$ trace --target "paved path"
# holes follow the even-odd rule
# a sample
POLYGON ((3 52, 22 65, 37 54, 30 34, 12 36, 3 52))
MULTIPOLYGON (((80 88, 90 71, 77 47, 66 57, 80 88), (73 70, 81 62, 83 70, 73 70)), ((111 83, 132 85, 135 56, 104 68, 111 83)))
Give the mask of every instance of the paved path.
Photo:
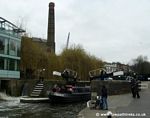
MULTIPOLYGON (((148 85, 149 88, 144 91, 141 91, 140 94, 140 99, 137 99, 137 98, 133 100, 132 101, 127 107, 118 107, 116 110, 116 112, 123 113, 134 113, 134 115, 142 114, 143 116, 143 114, 147 116, 142 117, 141 115, 140 117, 138 116, 135 117, 142 118, 150 118, 150 84, 149 82, 148 85)), ((130 118, 132 117, 133 118, 132 116, 128 117, 130 116, 127 117, 130 118)))
MULTIPOLYGON (((101 116, 101 114, 108 114, 106 113, 110 112, 115 114, 116 113, 122 114, 120 113, 134 113, 134 115, 138 115, 140 113, 140 115, 142 114, 143 115, 147 115, 143 117, 141 116, 136 116, 135 118, 150 118, 150 82, 145 82, 149 84, 149 88, 141 91, 140 94, 141 98, 139 99, 133 99, 131 94, 125 94, 121 95, 109 96, 108 101, 109 109, 108 111, 106 110, 92 110, 88 108, 83 109, 78 115, 78 118, 101 118, 99 117, 105 118, 105 117, 107 118, 107 116, 101 116), (137 112, 138 114, 136 114, 137 112)), ((117 118, 131 118, 128 116, 119 116, 117 118)), ((116 118, 117 117, 113 116, 112 118, 116 118)), ((133 118, 133 116, 131 117, 133 118)))

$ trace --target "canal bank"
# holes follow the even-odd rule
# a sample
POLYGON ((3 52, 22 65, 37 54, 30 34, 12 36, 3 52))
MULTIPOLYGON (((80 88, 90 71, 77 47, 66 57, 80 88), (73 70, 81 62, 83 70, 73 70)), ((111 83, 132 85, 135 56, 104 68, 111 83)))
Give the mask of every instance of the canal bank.
MULTIPOLYGON (((28 95, 29 97, 32 92, 34 88, 39 81, 40 80, 32 79, 34 80, 30 80, 26 79, 26 80, 21 79, 19 80, 1 80, 1 86, 0 91, 1 91, 11 96, 21 96, 22 94, 22 93, 24 86, 26 86, 26 90, 25 90, 27 95, 28 95)), ((47 97, 47 90, 51 89, 54 85, 55 84, 61 85, 65 84, 65 81, 57 80, 53 81, 55 80, 44 80, 43 83, 43 89, 40 95, 40 97, 47 97)), ((80 81, 76 83, 78 86, 90 86, 90 82, 88 81, 80 81)))
MULTIPOLYGON (((93 80, 91 83, 91 101, 94 101, 98 98, 96 97, 101 95, 101 90, 103 85, 105 85, 107 89, 109 97, 108 96, 109 109, 111 112, 115 112, 115 109, 120 106, 124 106, 129 104, 132 101, 128 98, 130 98, 130 83, 128 81, 114 80, 109 81, 97 80, 93 80), (121 102, 124 101, 126 102, 121 102)), ((100 116, 100 114, 105 113, 109 112, 107 111, 109 110, 97 110, 92 108, 86 107, 86 108, 79 112, 78 116, 76 117, 81 118, 94 118, 100 116)), ((89 106, 88 104, 87 106, 89 106)))
POLYGON ((113 113, 116 113, 116 108, 119 107, 124 107, 129 105, 132 101, 133 100, 131 94, 123 94, 121 95, 113 95, 108 97, 108 110, 101 110, 95 109, 91 109, 87 107, 80 111, 78 115, 76 116, 79 118, 97 118, 101 116, 101 114, 107 114, 109 110, 110 111, 113 113))
MULTIPOLYGON (((132 97, 131 93, 118 95, 114 95, 108 96, 108 110, 99 110, 91 109, 87 107, 86 107, 79 112, 77 116, 79 118, 98 118, 100 117, 107 118, 107 116, 103 116, 101 115, 111 113, 115 114, 118 113, 116 114, 128 113, 125 115, 131 115, 129 114, 135 115, 145 115, 144 118, 149 118, 150 116, 150 101, 149 103, 150 95, 150 82, 143 82, 141 83, 148 86, 148 88, 142 89, 140 92, 140 99, 135 98, 137 99, 132 98, 132 97), (137 113, 139 114, 136 114, 137 113)), ((132 116, 122 116, 120 117, 127 118, 134 117, 132 116)), ((139 116, 137 117, 139 118, 143 118, 143 116, 139 116)), ((111 118, 115 118, 115 116, 114 116, 111 118)))

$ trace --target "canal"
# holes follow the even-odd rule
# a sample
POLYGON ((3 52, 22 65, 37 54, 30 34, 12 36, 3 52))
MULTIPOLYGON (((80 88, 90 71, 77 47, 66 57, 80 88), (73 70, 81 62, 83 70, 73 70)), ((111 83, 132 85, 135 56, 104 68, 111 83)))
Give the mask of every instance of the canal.
POLYGON ((64 104, 53 104, 53 105, 49 103, 38 103, 34 104, 26 103, 20 103, 19 97, 10 97, 2 93, 0 93, 0 98, 4 100, 0 100, 0 118, 2 117, 5 118, 76 118, 76 116, 80 110, 81 111, 86 105, 86 103, 82 103, 64 104))

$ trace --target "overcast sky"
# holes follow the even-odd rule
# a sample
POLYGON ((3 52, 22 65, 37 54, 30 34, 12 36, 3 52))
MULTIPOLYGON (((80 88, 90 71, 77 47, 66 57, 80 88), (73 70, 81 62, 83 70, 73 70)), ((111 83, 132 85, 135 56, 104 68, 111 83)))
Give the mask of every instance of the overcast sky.
POLYGON ((137 58, 137 56, 142 55, 150 57, 150 0, 92 0, 74 0, 15 0, 0 0, 0 16, 3 17, 17 25, 22 23, 27 32, 31 34, 34 37, 47 38, 48 10, 48 6, 49 2, 55 2, 55 12, 56 40, 56 53, 59 54, 65 46, 67 38, 68 32, 71 32, 70 39, 70 44, 81 44, 85 50, 89 53, 106 61, 111 62, 117 62, 128 63, 132 59, 137 58))

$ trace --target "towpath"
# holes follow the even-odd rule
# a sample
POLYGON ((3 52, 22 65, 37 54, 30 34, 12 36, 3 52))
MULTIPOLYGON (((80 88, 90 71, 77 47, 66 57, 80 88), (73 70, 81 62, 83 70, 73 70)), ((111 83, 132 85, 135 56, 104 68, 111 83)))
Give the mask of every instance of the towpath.
POLYGON ((76 117, 81 118, 98 118, 102 117, 103 118, 107 118, 107 116, 102 116, 108 114, 108 113, 112 113, 112 115, 116 115, 111 117, 113 118, 129 118, 133 117, 138 118, 150 118, 150 82, 142 82, 142 84, 144 84, 148 85, 148 88, 144 89, 143 88, 140 92, 140 99, 135 98, 137 99, 132 98, 132 95, 130 94, 117 95, 111 96, 108 97, 108 101, 109 109, 107 110, 95 110, 87 108, 86 108, 79 112, 78 116, 76 117), (122 115, 124 116, 121 116, 122 115))

